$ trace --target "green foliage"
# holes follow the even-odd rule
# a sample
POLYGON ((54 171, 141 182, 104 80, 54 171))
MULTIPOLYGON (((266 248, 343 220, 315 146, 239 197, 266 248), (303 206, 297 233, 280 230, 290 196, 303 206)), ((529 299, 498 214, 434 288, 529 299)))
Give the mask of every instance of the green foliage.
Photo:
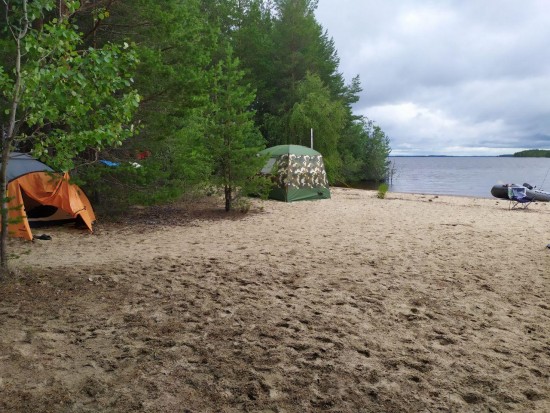
POLYGON ((248 79, 252 79, 257 90, 257 100, 254 106, 257 110, 256 122, 270 146, 280 144, 300 144, 309 146, 311 128, 314 129, 314 147, 323 154, 330 182, 338 182, 365 179, 384 179, 384 167, 389 149, 389 141, 380 136, 381 130, 374 131, 372 126, 361 117, 353 114, 352 105, 357 102, 361 87, 359 77, 353 78, 350 85, 345 85, 342 76, 338 71, 339 60, 333 41, 315 19, 314 12, 318 2, 309 0, 277 0, 272 8, 266 7, 270 2, 250 0, 233 33, 238 55, 241 59, 248 79))
MULTIPOLYGON (((109 40, 121 41, 127 37, 135 41, 140 62, 135 77, 135 86, 143 97, 138 110, 139 134, 116 151, 110 150, 100 155, 115 160, 131 160, 136 151, 151 150, 152 156, 142 165, 150 179, 139 181, 143 186, 134 191, 157 201, 167 200, 203 185, 212 174, 217 177, 219 170, 211 155, 219 159, 219 151, 211 142, 212 116, 218 109, 214 107, 213 90, 218 62, 225 60, 227 45, 231 46, 239 60, 243 76, 241 84, 252 84, 257 93, 247 105, 255 125, 269 145, 290 143, 309 145, 310 129, 314 129, 314 145, 324 156, 330 182, 369 179, 383 179, 389 144, 361 117, 353 114, 352 105, 357 102, 361 87, 358 76, 347 86, 338 70, 339 59, 333 42, 315 18, 316 0, 280 0, 273 2, 262 0, 190 0, 186 1, 122 0, 113 3, 107 0, 97 0, 93 11, 81 11, 77 16, 90 44, 103 44, 109 40), (108 18, 98 21, 99 13, 108 14, 108 18)), ((133 188, 137 181, 132 179, 125 187, 133 188)))
POLYGON ((58 4, 52 0, 24 0, 17 2, 3 2, 3 23, 0 32, 0 45, 12 44, 3 52, 0 70, 0 129, 2 148, 2 164, 0 168, 1 229, 0 246, 0 270, 7 270, 7 225, 6 182, 9 154, 13 149, 26 148, 55 168, 65 170, 74 167, 73 159, 80 153, 90 148, 97 150, 112 146, 118 146, 135 131, 132 125, 128 126, 139 103, 139 95, 132 87, 132 73, 137 63, 137 58, 127 42, 122 46, 107 44, 100 48, 82 48, 82 34, 69 18, 81 5, 78 1, 66 0, 60 3, 57 17, 49 14, 58 4))
MULTIPOLYGON (((22 222, 23 218, 22 217, 18 215, 18 216, 11 218, 10 216, 7 220, 9 224, 16 224, 22 222)), ((18 211, 22 209, 23 205, 22 204, 7 208, 7 211, 14 210, 18 211)), ((2 204, 6 204, 7 205, 13 198, 14 197, 9 197, 7 196, 2 199, 2 204)))
POLYGON ((388 171, 389 165, 388 157, 391 151, 389 144, 389 139, 379 126, 370 123, 368 127, 369 131, 369 136, 365 143, 365 151, 363 156, 362 175, 362 180, 381 181, 386 179, 388 171))
POLYGON ((250 199, 241 197, 234 202, 234 207, 232 207, 242 213, 248 213, 250 209, 251 205, 251 203, 250 199))
POLYGON ((317 1, 307 0, 281 0, 276 2, 277 6, 277 17, 274 21, 273 27, 274 51, 275 75, 272 81, 275 88, 274 99, 275 110, 288 110, 293 106, 297 84, 305 78, 307 73, 313 73, 318 75, 331 92, 331 97, 338 98, 343 89, 343 78, 337 71, 339 61, 334 47, 334 43, 322 29, 321 25, 316 21, 314 13, 317 5, 317 1))
POLYGON ((344 165, 342 174, 351 182, 364 181, 370 181, 377 182, 385 180, 388 174, 389 164, 388 157, 391 151, 389 139, 379 126, 370 121, 360 118, 347 127, 342 136, 339 148, 342 154, 344 161, 344 165))
POLYGON ((256 87, 256 98, 252 105, 256 112, 255 123, 262 128, 262 117, 269 109, 273 102, 273 93, 272 84, 275 73, 274 57, 275 41, 272 35, 273 20, 272 11, 262 0, 248 0, 241 2, 242 7, 237 10, 237 25, 233 26, 237 29, 232 33, 230 41, 234 48, 236 57, 238 56, 245 74, 244 81, 256 87))
POLYGON ((329 89, 324 85, 319 76, 308 73, 303 81, 298 84, 297 93, 297 101, 290 112, 289 125, 290 134, 294 143, 309 146, 311 128, 314 132, 314 148, 323 154, 329 180, 333 180, 338 173, 341 165, 341 160, 338 150, 338 144, 345 122, 345 110, 341 101, 331 99, 329 89))
POLYGON ((232 48, 228 47, 226 51, 226 58, 214 68, 211 89, 211 105, 207 114, 209 122, 206 132, 205 143, 213 162, 213 174, 210 180, 214 185, 224 190, 226 211, 231 210, 233 200, 249 193, 256 192, 262 188, 265 179, 258 174, 266 159, 257 156, 258 152, 265 147, 263 139, 254 124, 253 119, 254 112, 249 109, 250 104, 254 101, 254 94, 249 87, 241 84, 244 74, 239 68, 239 60, 234 58, 232 48))
POLYGON ((379 185, 378 189, 377 196, 379 199, 383 199, 385 198, 389 188, 388 184, 384 183, 383 183, 379 185))
MULTIPOLYGON (((358 76, 347 86, 338 70, 339 60, 333 41, 315 18, 316 0, 162 0, 95 0, 80 8, 78 2, 68 1, 68 14, 61 16, 55 0, 35 0, 29 3, 29 14, 36 23, 24 43, 26 81, 21 104, 31 116, 20 123, 19 147, 33 150, 55 168, 78 167, 73 176, 81 180, 84 189, 105 207, 165 202, 212 183, 231 192, 230 201, 235 200, 249 186, 262 186, 255 175, 264 163, 254 155, 264 146, 288 143, 309 145, 310 129, 314 129, 314 147, 323 154, 330 181, 381 180, 386 175, 390 141, 380 128, 353 113, 352 105, 357 102, 361 87, 358 76), (140 169, 130 165, 141 151, 149 151, 152 156, 140 161, 140 169), (100 158, 120 162, 120 167, 114 169, 96 163, 100 158)), ((2 91, 14 91, 14 41, 0 27, 0 86, 2 91)), ((10 106, 9 92, 0 97, 2 113, 10 106)), ((14 6, 10 13, 13 22, 20 20, 22 8, 14 6)))
POLYGON ((117 161, 121 164, 117 168, 108 167, 102 164, 95 164, 79 169, 78 177, 81 181, 80 184, 88 194, 94 194, 94 204, 98 210, 111 211, 115 209, 121 211, 133 204, 146 205, 169 202, 180 198, 184 193, 193 192, 206 185, 210 178, 212 167, 212 161, 204 145, 203 132, 199 131, 199 126, 184 128, 171 137, 152 147, 151 156, 145 159, 128 161, 128 158, 133 158, 128 151, 123 149, 106 151, 101 154, 106 158, 117 161))
MULTIPOLYGON (((19 79, 22 88, 18 92, 15 87, 17 73, 8 77, 5 70, 0 70, 0 83, 2 87, 2 112, 11 114, 10 102, 17 98, 18 102, 15 116, 18 123, 17 134, 14 139, 20 147, 30 148, 36 156, 45 160, 51 166, 57 169, 66 170, 74 166, 73 158, 88 148, 100 150, 105 147, 118 146, 135 132, 131 121, 140 99, 137 91, 132 88, 132 75, 137 63, 136 53, 128 43, 121 45, 107 44, 100 49, 88 48, 82 49, 82 40, 77 28, 67 19, 54 18, 39 25, 37 29, 30 28, 20 42, 23 54, 19 79)), ((42 18, 40 12, 51 10, 54 2, 29 2, 29 19, 42 18)), ((70 12, 78 8, 78 2, 66 2, 70 12)), ((15 5, 11 9, 17 15, 21 10, 15 5)), ((9 24, 15 24, 12 17, 9 24)))
POLYGON ((514 153, 513 157, 545 157, 550 158, 550 150, 532 149, 534 150, 527 150, 515 153, 514 153))
POLYGON ((148 151, 152 154, 146 161, 142 161, 141 178, 137 180, 131 175, 101 168, 103 174, 92 180, 86 179, 91 186, 100 187, 102 202, 113 196, 125 199, 124 203, 138 202, 145 204, 170 201, 204 184, 211 174, 212 163, 204 144, 204 136, 208 119, 203 115, 209 105, 209 87, 213 53, 217 48, 217 27, 209 25, 205 18, 200 0, 168 0, 161 2, 153 0, 123 0, 117 2, 97 1, 97 7, 108 8, 109 18, 98 23, 90 16, 98 11, 83 12, 79 17, 87 32, 93 33, 87 42, 104 43, 111 39, 122 40, 128 37, 135 41, 139 62, 135 77, 135 86, 143 97, 136 115, 139 122, 139 133, 116 151, 111 150, 101 153, 101 157, 122 162, 136 161, 135 156, 137 152, 148 151), (110 183, 116 174, 116 191, 110 183))

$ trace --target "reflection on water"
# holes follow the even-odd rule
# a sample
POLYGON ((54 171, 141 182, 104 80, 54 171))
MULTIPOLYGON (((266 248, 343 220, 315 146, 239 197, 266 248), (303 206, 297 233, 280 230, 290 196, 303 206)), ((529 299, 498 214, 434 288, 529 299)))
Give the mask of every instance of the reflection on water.
POLYGON ((527 182, 541 189, 550 190, 550 158, 481 157, 389 157, 395 170, 390 188, 392 192, 418 193, 469 196, 492 198, 490 190, 496 183, 513 183, 520 184, 527 182))

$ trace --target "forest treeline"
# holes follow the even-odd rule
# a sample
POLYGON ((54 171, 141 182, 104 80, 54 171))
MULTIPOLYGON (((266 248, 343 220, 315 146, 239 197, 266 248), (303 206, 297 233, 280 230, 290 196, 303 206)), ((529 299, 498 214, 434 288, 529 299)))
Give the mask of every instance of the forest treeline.
POLYGON ((332 184, 369 180, 382 181, 387 173, 390 142, 383 130, 369 119, 353 113, 353 104, 358 102, 361 85, 358 75, 347 84, 339 69, 339 59, 334 42, 315 17, 316 0, 168 0, 6 1, 3 25, 0 29, 0 80, 4 88, 0 101, 3 150, 9 137, 10 150, 30 151, 56 168, 70 168, 98 208, 167 201, 199 188, 222 188, 232 199, 264 185, 256 176, 264 161, 256 156, 261 149, 280 144, 300 144, 309 146, 311 128, 314 135, 314 148, 324 155, 329 180, 332 184), (26 96, 11 73, 18 73, 23 80, 28 76, 26 96), (21 96, 17 112, 11 120, 14 99, 19 89, 21 96), (20 45, 22 71, 17 72, 17 49, 20 45), (25 12, 30 22, 28 31, 22 32, 25 12), (24 34, 20 43, 14 42, 18 34, 24 34))
POLYGON ((534 149, 530 149, 532 150, 526 150, 514 153, 513 157, 545 157, 550 158, 550 150, 534 149))

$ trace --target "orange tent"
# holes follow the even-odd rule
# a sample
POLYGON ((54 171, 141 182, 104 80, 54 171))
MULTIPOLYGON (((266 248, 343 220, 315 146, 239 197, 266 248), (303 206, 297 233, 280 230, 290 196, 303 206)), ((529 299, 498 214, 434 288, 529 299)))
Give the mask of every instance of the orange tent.
POLYGON ((32 240, 33 236, 29 224, 29 219, 40 221, 57 221, 72 220, 80 218, 92 233, 92 225, 95 220, 95 215, 87 197, 78 186, 69 182, 70 178, 68 173, 62 174, 53 172, 51 168, 27 155, 19 153, 11 153, 8 165, 8 185, 7 190, 9 199, 8 206, 8 213, 9 219, 8 230, 10 235, 32 240))

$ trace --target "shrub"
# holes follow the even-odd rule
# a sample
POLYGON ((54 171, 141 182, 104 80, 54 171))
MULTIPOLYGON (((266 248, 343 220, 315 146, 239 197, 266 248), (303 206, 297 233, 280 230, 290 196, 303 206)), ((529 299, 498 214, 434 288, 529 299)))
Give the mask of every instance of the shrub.
POLYGON ((388 184, 387 183, 383 183, 379 185, 378 190, 377 197, 380 199, 384 199, 389 188, 388 184))

